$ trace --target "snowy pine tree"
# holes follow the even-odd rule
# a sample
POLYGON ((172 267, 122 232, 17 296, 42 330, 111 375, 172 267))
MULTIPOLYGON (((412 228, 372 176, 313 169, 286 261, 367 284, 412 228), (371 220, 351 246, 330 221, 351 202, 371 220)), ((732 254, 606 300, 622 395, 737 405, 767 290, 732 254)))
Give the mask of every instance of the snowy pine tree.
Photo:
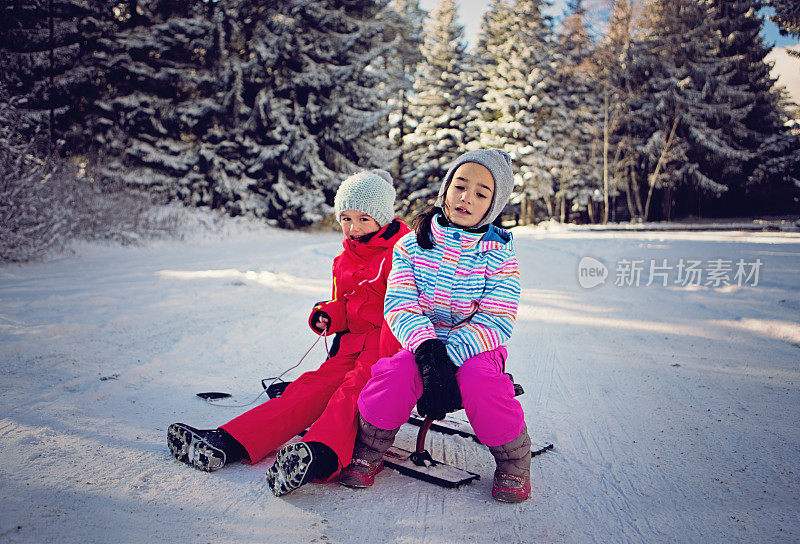
POLYGON ((559 163, 561 200, 572 201, 571 211, 584 214, 589 221, 596 222, 600 219, 596 211, 604 205, 602 169, 602 117, 601 88, 592 62, 595 46, 588 32, 587 12, 583 5, 583 0, 569 0, 565 19, 558 34, 558 44, 562 60, 556 73, 558 80, 553 96, 558 105, 551 124, 555 140, 564 142, 562 155, 557 159, 559 163))
POLYGON ((409 100, 413 92, 413 87, 418 65, 423 61, 422 48, 424 37, 424 26, 427 13, 419 7, 419 0, 393 0, 389 9, 383 10, 387 21, 387 39, 395 44, 395 53, 387 58, 387 70, 391 75, 391 82, 395 85, 391 88, 388 104, 390 108, 389 121, 389 140, 398 153, 394 168, 388 168, 397 179, 402 179, 408 167, 403 142, 406 135, 410 132, 409 123, 409 100))
POLYGON ((472 93, 482 100, 489 88, 489 82, 497 70, 497 60, 493 53, 507 39, 506 34, 513 15, 511 11, 512 7, 510 0, 491 0, 487 9, 483 14, 480 28, 474 48, 473 59, 475 70, 472 93))
POLYGON ((729 190, 730 173, 740 172, 747 161, 753 158, 753 153, 744 147, 731 129, 739 127, 751 108, 742 97, 741 87, 735 83, 735 70, 721 54, 721 37, 714 29, 704 5, 696 0, 651 0, 645 8, 647 36, 638 50, 638 71, 644 77, 642 99, 638 107, 638 136, 645 140, 639 162, 647 193, 643 216, 647 219, 657 198, 661 203, 661 218, 669 219, 672 215, 677 189, 679 202, 697 202, 698 195, 720 196, 729 190))
POLYGON ((495 104, 484 101, 497 85, 499 80, 498 65, 501 59, 498 51, 508 40, 509 25, 513 23, 514 15, 511 0, 492 0, 483 16, 480 29, 474 49, 474 61, 475 71, 471 91, 479 100, 478 106, 482 111, 476 124, 478 131, 478 140, 483 147, 501 147, 504 142, 491 134, 491 122, 496 120, 497 114, 495 104))
POLYGON ((482 116, 477 125, 480 130, 479 143, 484 147, 495 147, 506 150, 514 160, 518 183, 524 188, 520 197, 525 222, 532 220, 532 203, 539 199, 546 203, 549 215, 554 215, 553 197, 558 193, 561 173, 559 160, 565 155, 565 143, 553 139, 557 104, 553 96, 557 86, 556 71, 561 59, 552 40, 551 23, 542 11, 548 4, 540 0, 520 0, 513 4, 496 1, 484 21, 478 58, 486 59, 481 67, 482 99, 480 105, 482 116))
POLYGON ((686 144, 676 133, 678 112, 674 95, 675 80, 673 76, 675 70, 671 62, 665 62, 662 57, 663 45, 666 41, 654 34, 649 23, 667 17, 668 12, 651 2, 645 6, 648 10, 641 19, 642 30, 640 34, 634 34, 624 58, 628 61, 620 82, 624 87, 627 100, 616 134, 623 151, 630 155, 628 162, 628 201, 632 216, 641 219, 649 217, 652 199, 665 193, 665 201, 671 201, 670 192, 676 183, 674 176, 669 175, 685 161, 686 144), (653 13, 655 7, 662 13, 653 13))
POLYGON ((638 163, 640 180, 647 180, 641 193, 646 193, 643 216, 653 213, 668 220, 675 211, 678 215, 697 214, 754 214, 769 211, 764 195, 771 190, 769 179, 781 184, 790 177, 791 163, 779 154, 794 147, 793 141, 783 141, 780 112, 773 84, 763 59, 767 51, 760 37, 761 20, 752 1, 683 0, 674 2, 653 0, 646 5, 648 35, 637 50, 637 73, 644 76, 640 101, 632 121, 637 137, 645 140, 638 163), (661 202, 660 214, 654 208, 657 201, 661 202), (773 175, 766 172, 773 167, 777 169, 773 175), (761 184, 761 189, 754 190, 754 184, 761 184))
POLYGON ((788 34, 796 37, 800 37, 800 4, 795 0, 764 0, 763 4, 774 9, 774 14, 770 17, 778 26, 781 30, 781 34, 788 34))
POLYGON ((676 59, 674 76, 678 82, 675 90, 676 104, 679 111, 678 133, 688 142, 687 162, 679 174, 688 185, 690 195, 719 196, 736 186, 736 177, 744 170, 746 162, 754 158, 754 152, 742 142, 741 130, 753 106, 745 95, 743 86, 737 79, 737 67, 723 49, 725 36, 717 30, 706 6, 702 5, 697 9, 694 1, 689 1, 683 11, 680 23, 684 29, 692 29, 691 39, 685 40, 680 54, 671 58, 676 59))
POLYGON ((506 26, 510 20, 510 11, 512 7, 509 0, 490 0, 487 9, 482 16, 482 20, 475 47, 475 51, 478 56, 476 60, 479 64, 492 63, 494 59, 483 54, 490 52, 505 40, 506 26))
POLYGON ((285 2, 278 6, 265 0, 242 0, 169 3, 158 0, 78 0, 67 2, 38 0, 33 3, 15 2, 3 7, 2 50, 3 78, 12 93, 29 99, 20 102, 34 127, 49 126, 83 152, 96 152, 98 171, 107 184, 126 185, 191 204, 223 208, 232 214, 249 213, 286 226, 306 224, 321 218, 328 210, 340 179, 361 167, 387 166, 393 158, 386 140, 386 89, 397 87, 384 70, 380 59, 390 56, 391 45, 385 41, 385 23, 377 20, 385 0, 285 2))
POLYGON ((232 77, 226 64, 229 29, 235 26, 237 11, 232 3, 200 3, 178 4, 140 0, 118 3, 112 10, 116 30, 101 40, 94 62, 102 79, 103 94, 93 105, 94 141, 102 156, 100 171, 109 183, 120 183, 170 198, 179 198, 189 204, 228 208, 235 199, 234 194, 246 188, 236 187, 243 168, 234 155, 223 159, 220 149, 229 145, 225 128, 230 117, 223 104, 232 77))
POLYGON ((0 9, 0 83, 4 84, 10 95, 17 98, 21 128, 25 133, 46 132, 52 145, 65 140, 73 148, 82 150, 82 142, 86 134, 84 119, 97 90, 95 73, 88 59, 93 53, 98 39, 106 27, 103 15, 103 2, 96 0, 40 0, 20 1, 5 1, 0 9))
POLYGON ((796 136, 786 133, 784 128, 785 114, 781 108, 779 94, 770 75, 770 67, 764 60, 770 51, 761 38, 763 21, 753 0, 705 0, 707 17, 716 34, 721 37, 716 56, 726 66, 725 70, 730 76, 727 82, 730 92, 727 103, 746 111, 745 116, 726 118, 720 128, 743 149, 750 152, 752 158, 734 168, 724 168, 725 185, 730 189, 719 204, 710 210, 716 214, 721 213, 754 214, 764 211, 766 193, 780 190, 788 175, 783 161, 772 162, 778 149, 790 150, 797 140, 796 136), (770 171, 769 163, 779 168, 775 171, 770 171))
POLYGON ((627 210, 623 209, 619 217, 640 218, 644 210, 638 184, 633 178, 633 167, 637 153, 633 138, 628 129, 633 125, 631 117, 633 91, 631 83, 632 47, 636 31, 633 0, 612 0, 611 10, 606 31, 595 52, 594 57, 602 104, 602 137, 603 141, 602 158, 604 197, 607 207, 604 211, 604 220, 617 221, 616 195, 621 192, 626 198, 627 210))
POLYGON ((423 48, 424 61, 419 65, 409 110, 414 130, 403 139, 409 169, 403 179, 405 187, 400 188, 400 194, 408 199, 402 205, 404 212, 409 212, 425 204, 425 199, 434 195, 449 163, 467 149, 467 144, 475 137, 469 127, 477 115, 476 100, 470 91, 473 74, 472 61, 463 42, 463 29, 457 22, 457 12, 454 0, 443 0, 432 12, 423 48))
POLYGON ((383 73, 376 59, 385 53, 381 25, 375 21, 381 2, 352 2, 340 7, 335 2, 292 2, 278 6, 259 0, 238 0, 229 2, 206 2, 187 5, 135 2, 135 8, 115 12, 119 30, 102 43, 106 49, 99 57, 111 91, 109 98, 98 103, 98 142, 108 157, 107 176, 178 197, 188 203, 223 208, 233 215, 245 213, 270 219, 283 226, 305 225, 324 217, 340 180, 362 166, 385 166, 391 158, 380 121, 385 112, 384 98, 376 89, 383 73))
POLYGON ((330 209, 336 189, 343 178, 363 167, 386 167, 393 159, 386 137, 386 127, 381 125, 387 114, 386 97, 380 93, 380 84, 386 77, 382 60, 389 46, 383 41, 386 23, 376 18, 384 2, 372 1, 293 0, 281 4, 279 9, 259 23, 255 39, 258 43, 258 53, 268 64, 254 99, 253 114, 245 129, 247 176, 258 181, 253 186, 254 192, 264 198, 267 205, 266 215, 287 226, 303 225, 321 219, 330 209))

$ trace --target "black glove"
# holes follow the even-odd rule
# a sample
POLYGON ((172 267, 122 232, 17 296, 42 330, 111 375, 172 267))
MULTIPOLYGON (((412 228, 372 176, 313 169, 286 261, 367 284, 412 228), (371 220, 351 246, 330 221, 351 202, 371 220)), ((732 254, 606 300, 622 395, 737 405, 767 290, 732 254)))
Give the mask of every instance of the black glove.
POLYGON ((330 327, 330 316, 325 312, 321 310, 315 310, 312 314, 310 321, 312 327, 319 332, 322 333, 330 327), (327 326, 323 329, 317 327, 316 324, 320 318, 324 318, 328 320, 327 326))
POLYGON ((419 413, 423 416, 428 416, 434 419, 444 419, 447 413, 460 408, 462 404, 461 394, 455 376, 456 368, 447 354, 445 344, 439 340, 427 340, 420 344, 415 352, 415 359, 422 377, 423 393, 419 399, 417 405, 419 413))

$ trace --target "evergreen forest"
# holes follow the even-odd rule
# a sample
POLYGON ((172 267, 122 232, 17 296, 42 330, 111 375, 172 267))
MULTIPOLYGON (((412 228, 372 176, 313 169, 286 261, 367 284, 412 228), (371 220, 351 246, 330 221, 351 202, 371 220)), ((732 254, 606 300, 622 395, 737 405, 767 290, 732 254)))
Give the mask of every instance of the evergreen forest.
POLYGON ((751 217, 799 213, 800 201, 800 112, 770 75, 769 46, 762 38, 763 6, 785 34, 800 35, 800 9, 794 0, 608 0, 602 3, 602 23, 598 23, 598 2, 569 0, 562 18, 549 17, 547 0, 492 0, 483 18, 478 39, 468 49, 454 0, 441 0, 429 14, 413 0, 2 0, 0 18, 0 161, 19 170, 14 188, 9 174, 3 185, 3 220, 20 212, 20 194, 47 182, 58 168, 102 192, 136 191, 158 202, 176 201, 261 218, 283 228, 298 228, 318 223, 329 216, 337 185, 347 176, 365 167, 390 170, 398 190, 398 214, 409 217, 432 199, 449 162, 468 148, 502 148, 513 157, 517 187, 504 217, 509 224, 529 224, 549 219, 565 222, 666 221, 687 217, 751 217))

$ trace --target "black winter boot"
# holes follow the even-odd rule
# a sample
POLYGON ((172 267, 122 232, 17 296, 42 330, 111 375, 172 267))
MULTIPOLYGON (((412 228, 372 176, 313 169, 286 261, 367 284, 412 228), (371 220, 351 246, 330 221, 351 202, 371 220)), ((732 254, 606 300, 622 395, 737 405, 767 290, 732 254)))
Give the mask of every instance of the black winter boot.
POLYGON ((305 484, 313 480, 323 480, 332 475, 339 467, 338 457, 330 447, 320 442, 309 441, 289 444, 280 449, 272 466, 267 470, 266 477, 269 486, 274 495, 281 496, 290 493, 305 484))
POLYGON ((201 470, 210 472, 220 469, 226 464, 248 458, 245 448, 228 433, 222 429, 199 430, 182 423, 175 423, 169 426, 167 434, 167 444, 173 456, 180 461, 201 470))

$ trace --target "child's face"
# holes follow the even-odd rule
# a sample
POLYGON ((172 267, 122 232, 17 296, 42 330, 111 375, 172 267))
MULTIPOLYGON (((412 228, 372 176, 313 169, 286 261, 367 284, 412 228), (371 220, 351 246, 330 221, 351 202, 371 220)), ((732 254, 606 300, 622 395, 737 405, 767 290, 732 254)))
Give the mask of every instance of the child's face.
POLYGON ((359 211, 353 210, 343 210, 339 220, 345 239, 356 240, 363 236, 374 233, 380 230, 380 226, 375 219, 368 215, 359 211))
POLYGON ((463 228, 473 227, 485 216, 491 205, 493 197, 495 184, 490 171, 482 165, 472 162, 468 162, 459 166, 454 173, 445 194, 444 205, 444 212, 451 223, 463 228))

